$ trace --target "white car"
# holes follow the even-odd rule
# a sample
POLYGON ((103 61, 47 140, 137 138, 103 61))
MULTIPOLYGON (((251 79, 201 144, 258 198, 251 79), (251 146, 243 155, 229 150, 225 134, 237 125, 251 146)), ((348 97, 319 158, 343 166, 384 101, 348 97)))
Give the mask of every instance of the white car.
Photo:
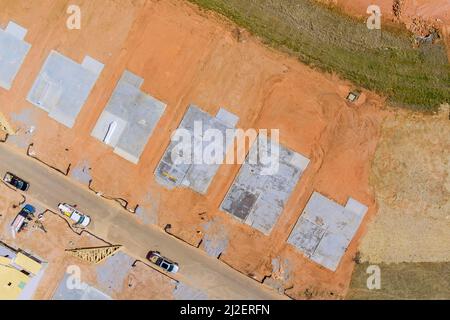
POLYGON ((73 207, 67 204, 63 203, 58 205, 58 207, 62 214, 63 214, 68 217, 75 222, 76 225, 79 225, 83 227, 87 227, 91 221, 90 217, 80 212, 73 207))
POLYGON ((154 264, 167 271, 173 273, 177 273, 179 269, 179 267, 177 263, 172 261, 167 258, 163 257, 158 251, 149 251, 147 255, 147 259, 154 264))

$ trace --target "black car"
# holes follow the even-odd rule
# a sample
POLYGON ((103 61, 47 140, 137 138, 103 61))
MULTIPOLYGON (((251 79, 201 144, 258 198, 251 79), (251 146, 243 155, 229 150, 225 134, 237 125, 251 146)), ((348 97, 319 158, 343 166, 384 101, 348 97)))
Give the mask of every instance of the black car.
POLYGON ((155 251, 149 251, 147 255, 147 259, 154 264, 169 272, 174 273, 176 273, 179 269, 178 264, 174 262, 173 262, 166 258, 161 256, 159 252, 155 251))
POLYGON ((13 174, 8 172, 4 177, 3 180, 5 182, 22 191, 27 191, 29 188, 29 183, 20 178, 13 174))

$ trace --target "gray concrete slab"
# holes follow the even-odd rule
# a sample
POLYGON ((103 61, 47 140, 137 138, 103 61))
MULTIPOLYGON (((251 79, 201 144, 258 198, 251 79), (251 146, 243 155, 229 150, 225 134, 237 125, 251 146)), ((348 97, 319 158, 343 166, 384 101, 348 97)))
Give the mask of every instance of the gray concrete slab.
POLYGON ((192 287, 185 283, 179 281, 173 291, 173 298, 176 300, 208 300, 208 294, 198 289, 192 287))
POLYGON ((114 152, 131 162, 138 163, 141 155, 149 139, 165 110, 166 104, 140 91, 140 87, 143 83, 143 79, 127 71, 125 71, 118 83, 106 107, 91 134, 93 136, 114 148, 114 152))
MULTIPOLYGON (((263 169, 269 167, 259 159, 255 164, 251 160, 251 155, 258 154, 258 144, 260 144, 262 138, 258 136, 257 142, 253 144, 245 162, 242 166, 232 186, 221 204, 221 209, 231 214, 242 221, 267 235, 269 234, 276 223, 283 210, 285 205, 309 162, 307 158, 280 145, 274 143, 274 146, 278 146, 279 152, 278 166, 277 170, 270 174, 265 174, 263 169)), ((271 143, 269 139, 267 148, 263 147, 259 152, 262 150, 271 150, 271 143)))
POLYGON ((297 248, 304 252, 306 255, 311 256, 314 252, 319 244, 326 231, 326 229, 310 221, 303 216, 299 218, 298 226, 292 232, 288 239, 288 243, 294 244, 297 248))
POLYGON ((16 38, 23 41, 28 31, 26 29, 19 25, 11 21, 10 21, 7 26, 5 30, 5 32, 9 33, 10 34, 16 38))
POLYGON ((225 124, 229 127, 236 127, 237 124, 240 118, 227 110, 223 108, 220 108, 216 116, 217 119, 221 122, 225 124))
POLYGON ((12 22, 10 22, 5 30, 0 29, 0 87, 9 90, 11 89, 13 82, 31 47, 31 45, 23 40, 27 32, 27 30, 12 22))
POLYGON ((91 167, 88 160, 82 160, 75 166, 70 170, 70 177, 74 179, 80 183, 88 187, 90 183, 93 179, 91 175, 91 167))
POLYGON ((109 295, 113 296, 116 293, 122 292, 125 279, 129 273, 135 260, 133 258, 121 251, 120 251, 115 254, 96 266, 96 269, 98 288, 109 295))
POLYGON ((202 225, 203 229, 203 238, 202 245, 205 251, 209 256, 218 257, 227 249, 229 242, 229 235, 225 225, 223 224, 222 220, 216 219, 218 218, 214 218, 207 222, 202 225))
POLYGON ((327 231, 322 238, 314 252, 310 258, 317 263, 333 271, 337 269, 338 265, 348 246, 349 240, 344 235, 327 231))
POLYGON ((223 202, 220 208, 232 214, 236 217, 240 219, 245 220, 255 206, 259 196, 259 192, 254 191, 250 191, 244 186, 237 184, 233 184, 223 202))
POLYGON ((294 246, 312 260, 333 271, 336 270, 342 257, 347 249, 368 209, 366 206, 351 198, 350 197, 345 207, 340 205, 317 192, 314 192, 301 215, 290 235, 287 242, 294 246))
POLYGON ((91 286, 86 283, 81 282, 79 288, 72 288, 72 286, 68 286, 68 281, 72 281, 68 278, 72 275, 65 272, 65 274, 53 296, 51 300, 112 300, 112 298, 94 287, 91 286))
POLYGON ((32 87, 28 95, 27 100, 34 105, 49 113, 49 116, 67 127, 72 128, 78 115, 86 101, 103 67, 101 63, 89 57, 85 58, 83 66, 55 51, 52 51, 46 61, 32 87))
MULTIPOLYGON (((192 163, 174 163, 171 157, 172 153, 179 144, 179 141, 171 141, 162 158, 155 172, 156 180, 162 185, 168 188, 181 187, 188 187, 199 193, 205 194, 220 165, 215 163, 207 163, 200 161, 195 161, 195 154, 202 156, 215 141, 212 139, 206 142, 209 129, 214 129, 221 133, 223 138, 227 136, 227 130, 234 130, 234 125, 238 121, 236 116, 223 109, 219 110, 218 116, 214 117, 203 111, 198 107, 190 104, 178 128, 187 130, 190 133, 192 148, 189 149, 192 159, 192 163)), ((229 141, 225 141, 221 158, 224 159, 227 150, 229 146, 229 141)))
POLYGON ((90 71, 91 73, 99 75, 102 72, 104 65, 98 61, 89 56, 85 56, 81 64, 81 66, 85 69, 90 71))

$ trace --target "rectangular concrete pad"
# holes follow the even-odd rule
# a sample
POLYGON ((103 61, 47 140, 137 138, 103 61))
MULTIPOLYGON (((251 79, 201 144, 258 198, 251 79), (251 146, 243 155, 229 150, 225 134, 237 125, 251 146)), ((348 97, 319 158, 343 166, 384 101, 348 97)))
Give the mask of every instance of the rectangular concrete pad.
MULTIPOLYGON (((301 155, 275 143, 273 151, 279 150, 279 165, 277 171, 267 175, 264 170, 271 166, 262 163, 258 157, 253 158, 259 160, 255 163, 251 163, 252 155, 258 154, 258 144, 262 142, 262 137, 258 136, 257 142, 254 143, 232 186, 225 197, 221 205, 221 209, 240 219, 247 224, 267 235, 269 234, 276 223, 283 210, 285 205, 308 163, 308 159, 301 155), (259 195, 256 199, 251 195, 259 195)), ((271 151, 271 143, 269 139, 267 147, 260 150, 267 150, 271 151)))
POLYGON ((143 83, 143 79, 127 71, 125 71, 118 83, 106 107, 91 134, 93 136, 103 142, 113 123, 116 126, 107 145, 114 147, 114 152, 129 161, 134 163, 138 163, 141 155, 148 141, 165 110, 166 104, 140 91, 140 87, 143 83))
POLYGON ((14 23, 10 22, 6 30, 0 29, 0 87, 10 91, 13 82, 31 47, 31 45, 23 41, 27 31, 14 23))
MULTIPOLYGON (((48 57, 29 93, 27 99, 31 103, 49 113, 49 116, 67 127, 72 128, 78 115, 86 101, 99 75, 90 69, 86 69, 81 65, 53 50, 48 57)), ((102 64, 97 62, 95 69, 96 72, 100 71, 102 64)), ((94 63, 92 58, 87 58, 88 64, 92 68, 94 63)))
POLYGON ((340 261, 366 213, 368 208, 350 197, 345 207, 340 205, 317 192, 314 192, 307 204, 302 214, 297 222, 288 239, 288 243, 293 245, 312 260, 333 271, 338 267, 340 261))
POLYGON ((81 281, 79 287, 76 288, 68 287, 68 284, 72 284, 73 280, 69 279, 72 274, 65 273, 56 290, 53 295, 52 300, 112 300, 112 298, 94 287, 91 286, 81 281))
MULTIPOLYGON (((221 164, 210 164, 198 162, 174 164, 172 160, 171 155, 174 149, 179 143, 178 141, 171 141, 162 158, 155 172, 156 179, 160 184, 170 188, 181 186, 188 187, 199 193, 205 194, 220 165, 221 164)), ((191 159, 194 160, 195 148, 199 149, 199 154, 203 154, 203 151, 213 142, 208 142, 202 141, 205 132, 209 129, 217 129, 225 138, 227 130, 231 130, 234 135, 234 128, 232 125, 237 122, 238 117, 225 110, 219 111, 218 115, 221 115, 222 119, 210 115, 194 105, 190 105, 183 118, 178 128, 187 130, 190 134, 192 138, 191 159), (194 129, 196 123, 201 125, 201 131, 197 132, 194 129)), ((224 145, 222 159, 224 159, 229 144, 224 145)))

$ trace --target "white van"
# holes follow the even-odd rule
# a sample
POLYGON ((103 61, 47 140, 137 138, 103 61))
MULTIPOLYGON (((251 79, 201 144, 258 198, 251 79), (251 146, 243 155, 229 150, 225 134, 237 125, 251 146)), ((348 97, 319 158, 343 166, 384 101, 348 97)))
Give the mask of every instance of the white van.
POLYGON ((58 205, 58 207, 62 214, 63 214, 68 217, 75 222, 76 225, 79 225, 83 227, 87 227, 91 221, 90 217, 80 212, 68 204, 63 203, 58 205))

